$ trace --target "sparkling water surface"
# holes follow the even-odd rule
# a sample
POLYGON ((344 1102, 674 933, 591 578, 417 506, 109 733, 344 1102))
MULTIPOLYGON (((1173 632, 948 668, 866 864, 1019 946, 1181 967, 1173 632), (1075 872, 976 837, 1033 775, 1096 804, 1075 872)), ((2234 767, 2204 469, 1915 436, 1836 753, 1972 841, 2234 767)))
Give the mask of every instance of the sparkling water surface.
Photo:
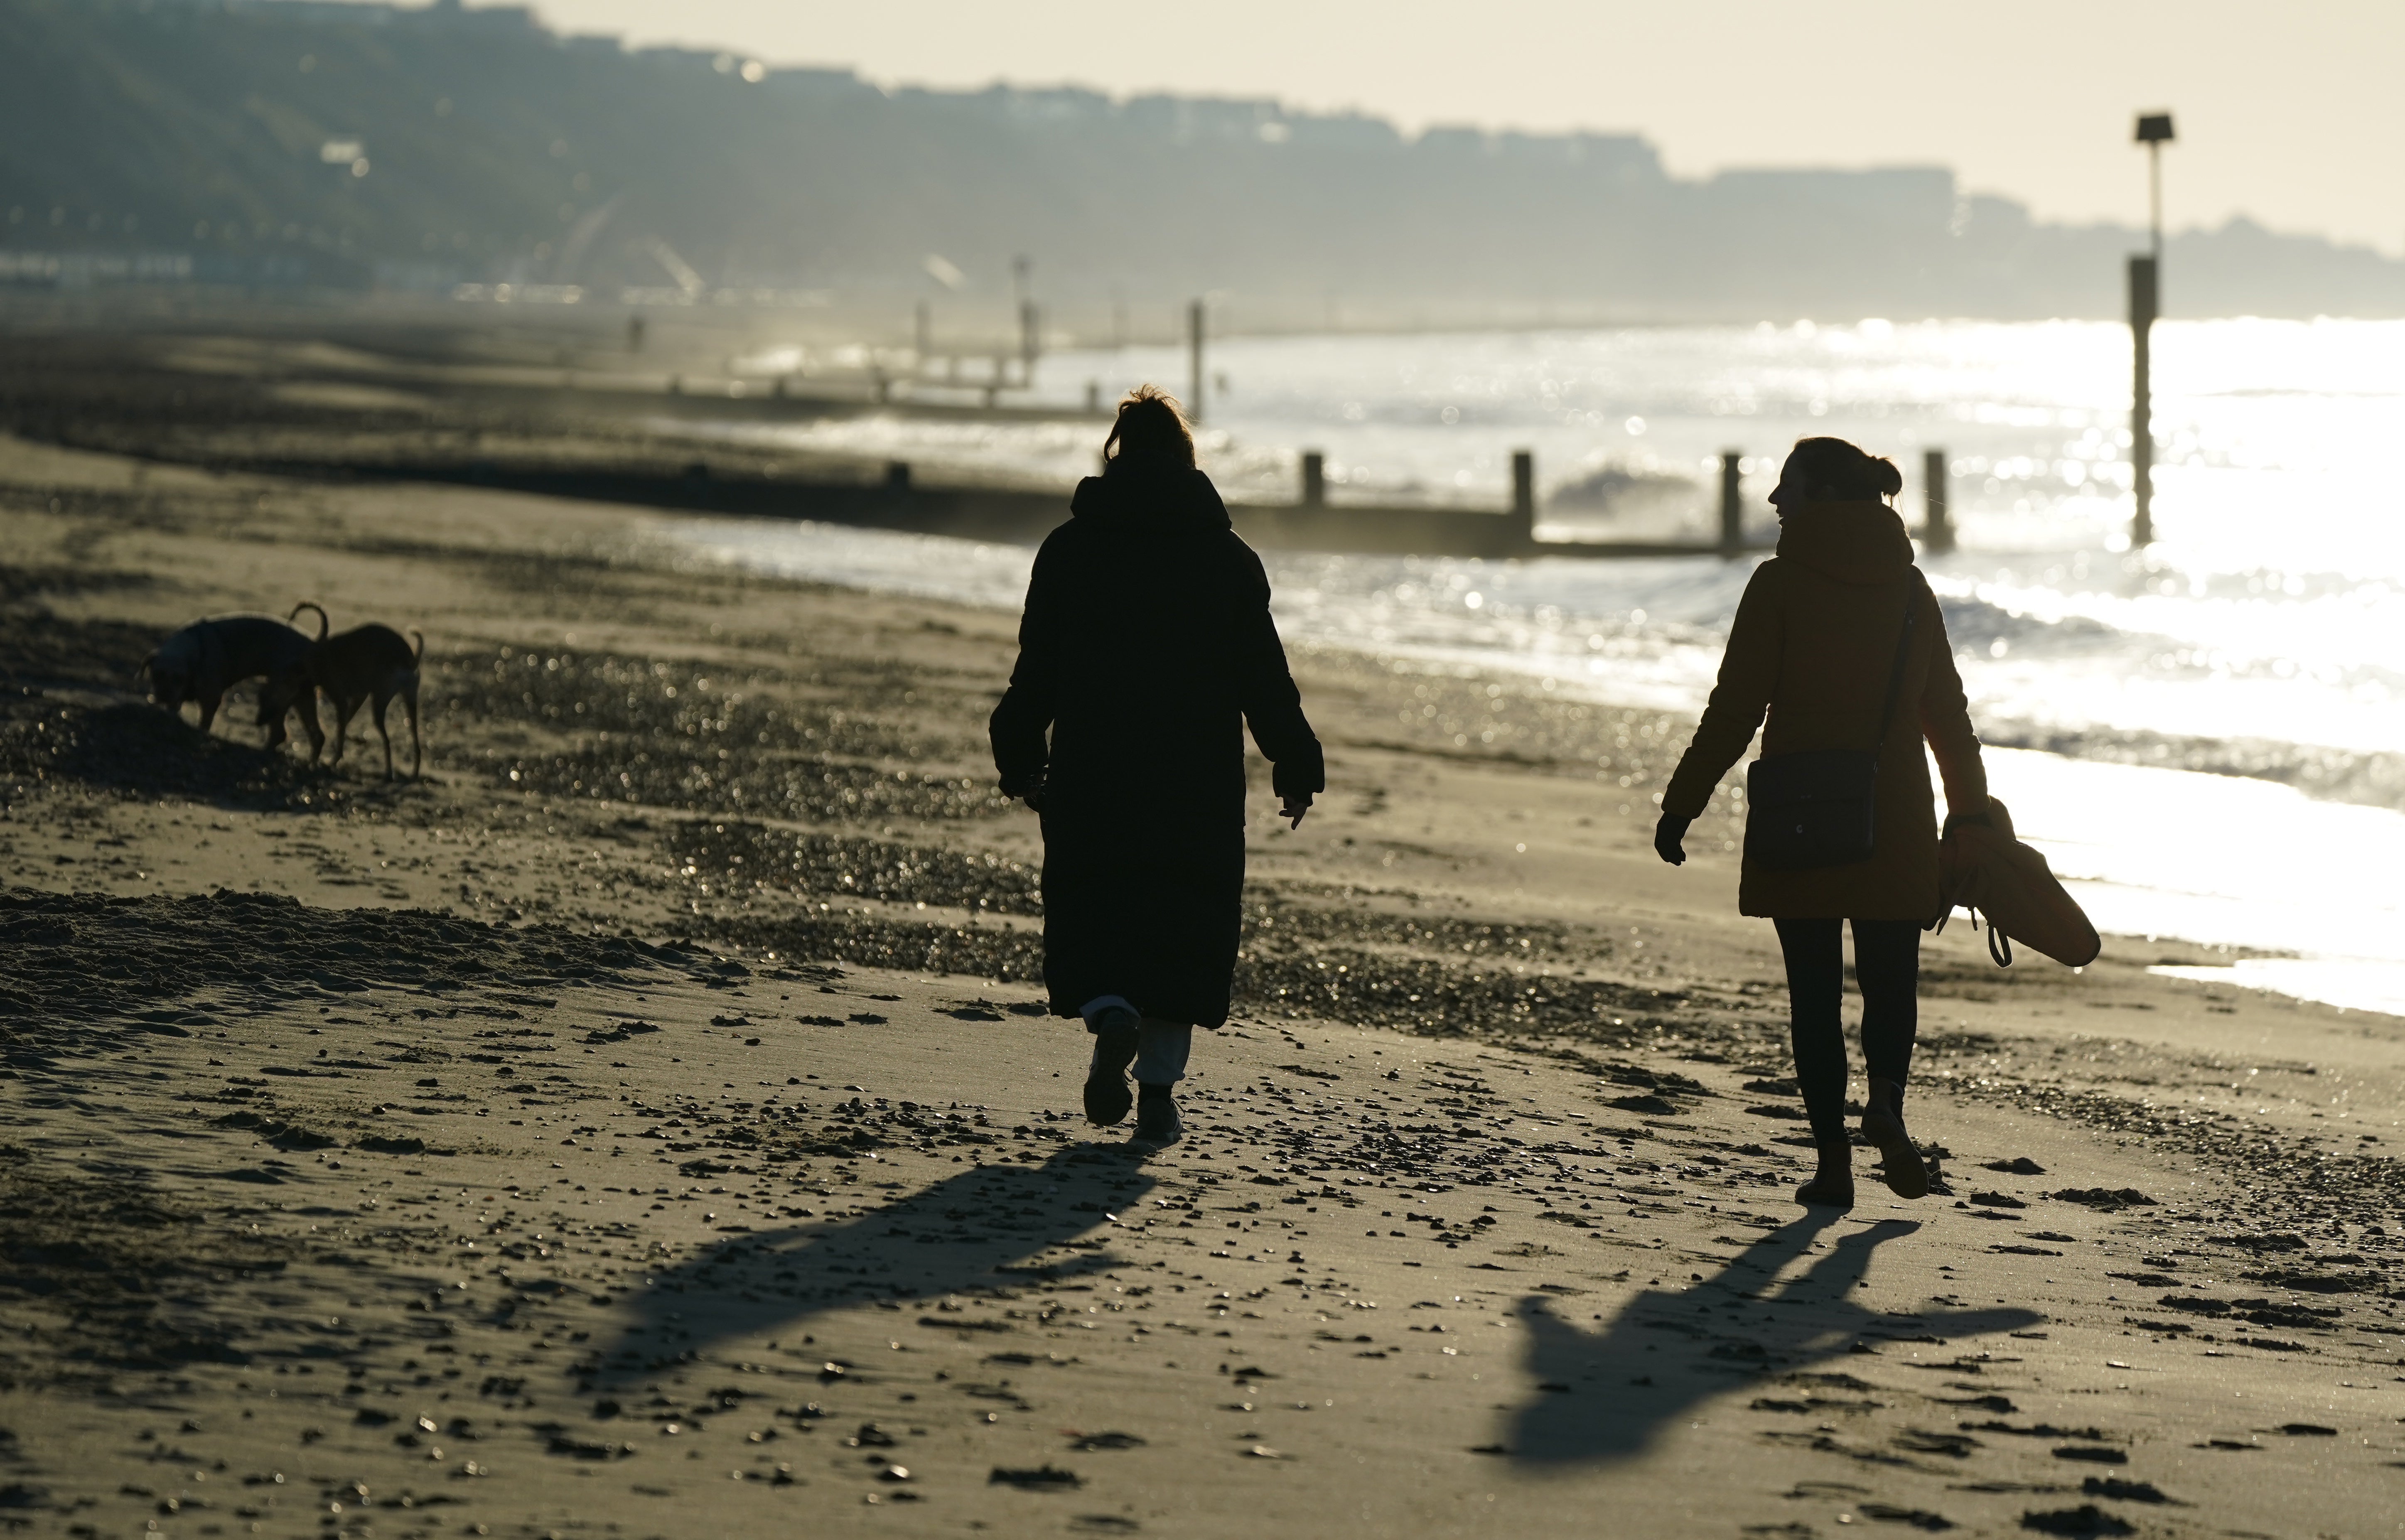
MULTIPOLYGON (((1704 536, 1716 527, 1719 454, 1745 455, 1749 518, 1766 535, 1779 457, 1798 436, 1834 433, 1896 458, 1907 483, 1898 508, 1919 524, 1923 451, 1944 451, 1960 550, 1922 561, 1942 600, 1978 722, 1991 737, 2075 742, 2101 760, 1999 749, 1990 758, 1995 787, 2104 930, 2298 954, 2183 972, 2405 1015, 2405 917, 2382 877, 2405 852, 2405 818, 2384 766, 2405 735, 2405 322, 2167 321, 2156 330, 2157 544, 2129 550, 2128 330, 2104 324, 1885 323, 1379 337, 1231 339, 1212 347, 1203 460, 1231 501, 1291 501, 1303 451, 1326 455, 1331 499, 1500 507, 1515 448, 1538 456, 1540 538, 1704 536), (2285 784, 2175 768, 2235 762, 2355 800, 2316 799, 2285 784)), ((1692 711, 1701 706, 1749 562, 1419 559, 1270 553, 1279 621, 1290 638, 1481 668, 1542 675, 1596 699, 1692 711)), ((695 553, 822 581, 1015 609, 1032 553, 1020 548, 819 525, 698 521, 663 527, 695 553)), ((728 425, 709 433, 912 461, 923 475, 972 473, 1063 488, 1092 469, 1102 432, 1094 424, 921 422, 893 414, 777 428, 728 425)), ((1132 348, 1048 355, 1038 368, 1036 397, 1064 406, 1151 379, 1183 391, 1182 351, 1132 348)))

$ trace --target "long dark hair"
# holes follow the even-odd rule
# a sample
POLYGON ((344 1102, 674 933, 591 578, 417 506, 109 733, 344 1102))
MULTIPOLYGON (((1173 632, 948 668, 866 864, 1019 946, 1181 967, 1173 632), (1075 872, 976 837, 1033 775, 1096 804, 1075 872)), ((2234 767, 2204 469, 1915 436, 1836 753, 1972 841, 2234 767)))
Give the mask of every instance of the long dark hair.
POLYGON ((1852 442, 1831 437, 1810 437, 1797 441, 1789 458, 1788 467, 1798 473, 1799 484, 1809 485, 1832 499, 1865 500, 1899 495, 1903 485, 1901 473, 1891 459, 1872 455, 1852 442))
POLYGON ((1148 383, 1129 393, 1118 404, 1116 421, 1104 447, 1106 467, 1193 469, 1196 466, 1196 452, 1191 431, 1174 397, 1148 383))

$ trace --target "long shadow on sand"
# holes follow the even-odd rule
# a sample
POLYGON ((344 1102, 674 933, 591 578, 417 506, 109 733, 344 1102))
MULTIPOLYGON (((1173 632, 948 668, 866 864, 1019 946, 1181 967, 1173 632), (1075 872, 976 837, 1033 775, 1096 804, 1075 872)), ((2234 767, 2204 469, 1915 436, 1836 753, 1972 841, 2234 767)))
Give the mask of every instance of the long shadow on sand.
MULTIPOLYGON (((650 1287, 628 1300, 637 1321, 600 1352, 600 1380, 640 1372, 644 1365, 746 1337, 773 1335, 822 1312, 861 1303, 933 1299, 948 1294, 1070 1279, 1129 1265, 1104 1241, 1080 1239, 1139 1202, 1155 1184, 1132 1153, 1104 1145, 1060 1151, 1038 1166, 982 1165, 860 1216, 734 1236, 653 1277, 650 1287)), ((867 1200, 873 1193, 852 1188, 847 1195, 867 1200)))
POLYGON ((148 704, 126 702, 92 706, 22 694, 0 703, 0 776, 74 783, 150 798, 183 797, 234 810, 260 812, 325 810, 345 795, 356 795, 331 766, 312 765, 292 748, 271 750, 258 747, 248 701, 231 701, 221 713, 218 735, 205 734, 181 716, 148 704))
POLYGON ((1522 1300, 1522 1315, 1532 1335, 1526 1366, 1544 1390, 1516 1415, 1508 1448, 1515 1461, 1537 1465, 1602 1463, 1634 1457, 1704 1401, 1775 1379, 1794 1388, 1772 1410, 1839 1409, 1844 1393, 1868 1389, 1850 1376, 1813 1368, 1881 1338, 1934 1342, 2024 1327, 2043 1318, 2023 1309, 1944 1309, 1901 1317, 1864 1309, 1848 1296, 1867 1272, 1875 1247, 1917 1231, 1915 1222, 1884 1221, 1846 1235, 1801 1274, 1773 1282, 1839 1216, 1821 1211, 1771 1231, 1709 1279, 1686 1289, 1652 1289, 1638 1295, 1596 1335, 1556 1316, 1553 1298, 1535 1295, 1522 1300))

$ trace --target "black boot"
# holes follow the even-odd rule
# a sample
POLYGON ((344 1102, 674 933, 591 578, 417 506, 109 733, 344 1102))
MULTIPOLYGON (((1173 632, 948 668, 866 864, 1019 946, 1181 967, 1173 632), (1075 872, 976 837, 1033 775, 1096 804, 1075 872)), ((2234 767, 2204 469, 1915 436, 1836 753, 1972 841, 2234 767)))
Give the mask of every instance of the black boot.
POLYGON ((1182 1138, 1182 1122, 1170 1085, 1140 1085, 1136 1128, 1132 1137, 1135 1142, 1159 1147, 1174 1143, 1182 1138))
POLYGON ((1094 1038, 1091 1062, 1083 1095, 1085 1113, 1092 1124, 1104 1127, 1118 1124, 1127 1114, 1133 1101, 1125 1076, 1137 1053, 1139 1018, 1132 1012, 1113 1008, 1099 1013, 1089 1028, 1094 1038))
POLYGON ((1837 1142, 1820 1145, 1816 1175, 1797 1191, 1797 1201, 1807 1205, 1849 1209, 1854 1203, 1854 1189, 1850 1168, 1850 1143, 1840 1139, 1837 1142))
POLYGON ((1924 1197, 1930 1191, 1927 1166, 1915 1148, 1906 1129, 1901 1110, 1902 1086, 1894 1082, 1873 1078, 1861 1125, 1864 1141, 1882 1151, 1882 1175, 1893 1194, 1911 1200, 1924 1197))

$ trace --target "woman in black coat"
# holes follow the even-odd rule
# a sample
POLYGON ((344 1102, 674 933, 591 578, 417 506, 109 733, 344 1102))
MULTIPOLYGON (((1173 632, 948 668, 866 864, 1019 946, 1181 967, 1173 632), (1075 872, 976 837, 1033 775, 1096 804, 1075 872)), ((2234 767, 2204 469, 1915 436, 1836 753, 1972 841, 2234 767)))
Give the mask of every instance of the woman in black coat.
POLYGON ((1104 449, 1104 473, 1078 484, 1068 521, 1048 536, 1034 561, 1020 632, 1020 657, 990 727, 1002 789, 1040 813, 1045 842, 1045 978, 1055 1015, 1084 1017, 1094 1042, 1084 1108, 1095 1125, 1113 1126, 1130 1111, 1129 1065, 1141 1088, 1136 1140, 1164 1145, 1182 1131, 1170 1088, 1182 1077, 1193 1027, 1217 1028, 1228 1015, 1239 933, 1245 858, 1245 726, 1273 766, 1273 786, 1296 826, 1324 785, 1323 761, 1269 612, 1269 585, 1259 559, 1233 532, 1224 504, 1195 461, 1192 437, 1173 399, 1147 385, 1124 399, 1104 449))

